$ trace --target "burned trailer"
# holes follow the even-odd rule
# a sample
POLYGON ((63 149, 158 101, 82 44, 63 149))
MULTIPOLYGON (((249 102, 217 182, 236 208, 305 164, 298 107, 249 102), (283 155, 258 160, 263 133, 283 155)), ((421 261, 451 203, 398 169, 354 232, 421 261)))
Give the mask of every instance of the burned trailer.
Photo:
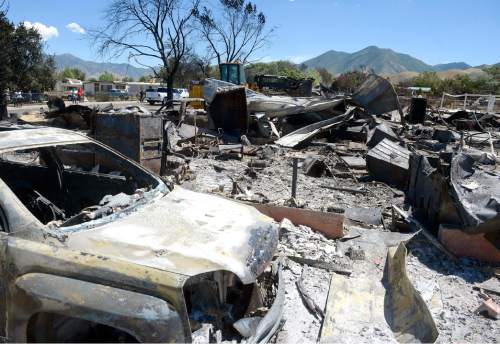
POLYGON ((273 221, 253 208, 226 200, 177 188, 171 190, 157 177, 136 163, 97 141, 74 132, 53 128, 0 127, 0 232, 2 247, 0 251, 1 286, 4 291, 0 305, 0 336, 12 342, 124 342, 189 342, 201 336, 205 342, 219 338, 236 341, 248 336, 251 341, 260 341, 269 337, 280 322, 284 294, 279 265, 273 261, 278 241, 278 227, 273 221), (250 318, 257 324, 255 332, 239 333, 237 323, 250 318))

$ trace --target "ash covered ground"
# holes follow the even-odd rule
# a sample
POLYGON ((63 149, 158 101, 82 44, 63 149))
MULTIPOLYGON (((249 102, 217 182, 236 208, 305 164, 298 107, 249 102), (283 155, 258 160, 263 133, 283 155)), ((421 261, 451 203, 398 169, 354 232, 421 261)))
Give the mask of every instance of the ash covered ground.
MULTIPOLYGON (((381 236, 399 233, 390 233, 392 204, 400 206, 404 203, 404 193, 384 184, 371 180, 366 171, 349 169, 331 147, 310 146, 306 151, 298 152, 272 145, 260 147, 255 156, 246 156, 241 160, 223 159, 219 156, 194 157, 189 162, 190 178, 183 186, 200 192, 211 193, 233 198, 284 205, 291 205, 319 211, 342 213, 346 209, 356 207, 379 208, 383 216, 383 224, 378 226, 363 225, 364 231, 346 228, 347 236, 355 237, 361 232, 360 238, 343 242, 339 240, 330 240, 304 226, 293 226, 290 222, 281 225, 288 234, 281 237, 280 251, 288 256, 305 256, 333 262, 345 258, 349 246, 357 247, 357 240, 370 240, 369 231, 378 231, 381 236), (305 175, 304 170, 299 168, 297 195, 295 201, 291 201, 292 167, 292 157, 300 155, 302 159, 321 156, 332 176, 313 177, 305 175), (256 160, 263 161, 265 166, 258 168, 249 168, 250 162, 256 160), (328 186, 343 189, 354 189, 362 192, 354 192, 329 189, 328 186)), ((407 241, 407 268, 408 276, 430 309, 439 332, 438 342, 446 343, 457 342, 479 342, 496 343, 500 337, 498 321, 474 312, 483 301, 473 286, 486 281, 499 285, 491 267, 470 259, 464 259, 454 262, 428 241, 423 235, 418 234, 407 241)), ((273 340, 278 343, 294 343, 315 342, 320 339, 322 320, 307 308, 297 287, 297 281, 302 278, 307 292, 321 309, 325 308, 329 293, 331 276, 335 273, 321 268, 308 266, 303 276, 304 265, 286 258, 284 272, 286 295, 283 326, 273 340)), ((351 259, 352 274, 349 278, 369 276, 374 270, 380 277, 384 269, 386 249, 371 251, 365 247, 366 255, 363 259, 351 259)), ((391 332, 376 326, 359 326, 356 342, 395 342, 391 332)), ((500 301, 497 295, 488 293, 496 303, 500 301)))

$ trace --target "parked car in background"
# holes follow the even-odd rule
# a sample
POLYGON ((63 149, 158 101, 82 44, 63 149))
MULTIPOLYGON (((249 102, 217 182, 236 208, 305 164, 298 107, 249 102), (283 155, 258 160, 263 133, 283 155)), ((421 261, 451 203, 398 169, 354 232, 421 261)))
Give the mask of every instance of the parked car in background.
POLYGON ((150 88, 146 90, 146 100, 149 104, 153 105, 158 102, 162 103, 168 99, 168 89, 166 88, 161 87, 159 88, 150 88))
POLYGON ((12 103, 16 106, 21 105, 25 102, 25 100, 23 94, 21 91, 17 91, 13 92, 10 98, 12 103))
POLYGON ((117 98, 124 100, 128 99, 129 97, 128 93, 124 90, 116 89, 111 89, 108 93, 110 97, 117 98))
MULTIPOLYGON (((158 102, 164 103, 168 98, 168 89, 163 87, 155 89, 151 88, 146 90, 146 100, 152 105, 158 102)), ((189 98, 189 90, 182 88, 173 88, 173 100, 179 100, 185 98, 189 98)))
POLYGON ((20 91, 16 91, 9 94, 8 102, 14 105, 15 106, 21 106, 24 104, 42 103, 46 101, 47 100, 47 96, 43 93, 37 93, 39 92, 34 93, 30 91, 24 92, 20 91))
POLYGON ((189 98, 189 92, 187 89, 181 88, 177 88, 173 90, 173 99, 175 100, 179 100, 185 98, 189 98))

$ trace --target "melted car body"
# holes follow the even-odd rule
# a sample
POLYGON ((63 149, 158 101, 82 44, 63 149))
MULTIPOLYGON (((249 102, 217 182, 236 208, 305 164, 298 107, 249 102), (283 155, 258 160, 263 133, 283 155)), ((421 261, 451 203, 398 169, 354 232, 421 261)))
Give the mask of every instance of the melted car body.
POLYGON ((273 282, 269 283, 270 265, 277 247, 278 233, 276 223, 253 208, 221 198, 177 188, 170 190, 161 179, 113 150, 83 135, 61 129, 11 127, 0 129, 0 206, 2 279, 0 283, 5 292, 0 303, 0 335, 11 341, 116 341, 183 342, 190 341, 194 332, 209 324, 214 331, 223 331, 226 339, 242 338, 231 326, 239 319, 251 316, 259 308, 272 306, 272 298, 273 282))

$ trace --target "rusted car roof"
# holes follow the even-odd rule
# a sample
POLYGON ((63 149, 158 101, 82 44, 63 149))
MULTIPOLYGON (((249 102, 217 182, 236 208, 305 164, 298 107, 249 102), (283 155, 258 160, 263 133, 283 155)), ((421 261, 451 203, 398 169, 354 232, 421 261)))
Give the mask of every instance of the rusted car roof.
POLYGON ((55 145, 67 144, 86 143, 91 142, 91 140, 80 134, 66 130, 57 128, 45 128, 29 129, 20 129, 4 131, 0 131, 0 153, 20 149, 26 149, 32 147, 50 146, 55 145))

